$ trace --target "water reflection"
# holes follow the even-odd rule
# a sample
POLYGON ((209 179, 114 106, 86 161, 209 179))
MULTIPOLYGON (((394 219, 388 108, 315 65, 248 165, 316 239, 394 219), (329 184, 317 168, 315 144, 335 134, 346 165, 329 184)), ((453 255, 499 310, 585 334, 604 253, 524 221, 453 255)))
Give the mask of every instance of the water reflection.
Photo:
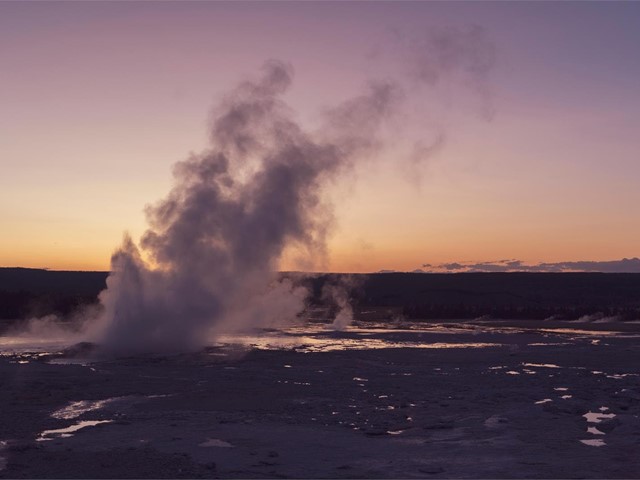
POLYGON ((555 364, 548 364, 530 363, 523 363, 522 365, 526 367, 530 367, 547 368, 551 368, 556 369, 561 367, 555 364))
POLYGON ((261 350, 277 350, 288 349, 303 353, 340 351, 347 350, 363 350, 397 348, 441 349, 458 348, 478 348, 501 347, 500 343, 462 341, 452 342, 435 341, 431 342, 427 341, 423 338, 423 333, 451 334, 455 333, 460 334, 459 330, 437 328, 433 326, 425 325, 421 328, 353 328, 349 330, 340 332, 328 331, 323 325, 309 325, 305 327, 294 327, 286 329, 257 332, 253 334, 231 334, 223 335, 218 338, 218 345, 240 344, 261 350))
POLYGON ((37 441, 46 441, 51 440, 55 438, 65 438, 73 436, 74 433, 84 428, 106 423, 112 423, 112 420, 89 420, 85 421, 82 421, 68 427, 59 429, 46 430, 40 433, 36 440, 37 441))
POLYGON ((114 397, 101 400, 92 401, 88 400, 84 400, 72 402, 67 406, 52 413, 51 416, 58 419, 71 419, 76 418, 88 412, 97 410, 102 408, 109 404, 126 397, 114 397))
MULTIPOLYGON (((638 333, 628 334, 623 332, 544 328, 537 329, 492 325, 482 326, 465 324, 406 322, 396 326, 369 322, 360 322, 343 331, 331 331, 326 324, 313 323, 280 329, 266 329, 247 334, 229 334, 217 336, 211 346, 239 345, 264 350, 294 350, 302 353, 398 348, 444 349, 505 347, 504 343, 499 343, 498 336, 533 331, 548 336, 552 335, 568 334, 598 337, 616 336, 628 338, 638 337, 638 333), (479 342, 477 337, 480 333, 487 334, 487 339, 479 342)), ((76 363, 87 364, 86 357, 91 355, 65 355, 60 354, 69 344, 69 339, 42 339, 15 336, 13 337, 0 337, 0 355, 15 357, 17 361, 27 362, 54 354, 55 358, 47 359, 53 363, 76 363)), ((566 345, 567 341, 577 339, 572 337, 561 341, 531 342, 526 345, 535 346, 566 345)), ((523 364, 530 367, 561 368, 550 364, 523 364)), ((611 378, 621 379, 624 374, 617 374, 611 378)), ((524 371, 532 376, 536 372, 524 371)), ((218 352, 211 355, 224 355, 218 352)))
POLYGON ((5 469, 7 465, 7 461, 6 457, 2 456, 3 451, 6 447, 8 442, 4 441, 0 441, 0 471, 1 471, 5 469))
POLYGON ((208 438, 205 442, 198 444, 198 446, 203 447, 211 447, 228 448, 232 448, 235 446, 234 445, 230 443, 220 439, 214 439, 208 438))
POLYGON ((585 439, 579 441, 584 444, 589 446, 598 447, 604 446, 607 444, 601 439, 585 439))
POLYGON ((610 419, 616 417, 616 415, 612 413, 607 414, 607 413, 589 411, 582 416, 587 420, 588 423, 600 423, 606 419, 610 419))

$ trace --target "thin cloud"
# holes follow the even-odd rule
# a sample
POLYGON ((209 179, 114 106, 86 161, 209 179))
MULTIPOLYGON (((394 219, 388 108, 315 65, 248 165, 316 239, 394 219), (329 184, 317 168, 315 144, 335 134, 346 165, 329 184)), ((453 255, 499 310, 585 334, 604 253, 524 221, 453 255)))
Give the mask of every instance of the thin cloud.
POLYGON ((497 261, 481 262, 454 262, 438 264, 423 264, 422 269, 427 273, 453 273, 476 272, 591 272, 614 273, 640 273, 640 258, 624 258, 620 260, 604 261, 581 261, 547 262, 532 264, 528 264, 516 259, 506 259, 497 261))

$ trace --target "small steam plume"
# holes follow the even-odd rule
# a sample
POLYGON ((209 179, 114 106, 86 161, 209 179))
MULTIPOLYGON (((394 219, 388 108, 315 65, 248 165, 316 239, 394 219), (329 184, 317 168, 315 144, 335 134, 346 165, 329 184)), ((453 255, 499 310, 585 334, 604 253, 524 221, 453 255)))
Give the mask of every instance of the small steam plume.
MULTIPOLYGON (((310 260, 327 258, 326 241, 332 218, 331 209, 323 196, 324 187, 363 160, 373 157, 384 144, 381 132, 388 118, 398 111, 406 91, 395 81, 371 82, 363 93, 328 111, 324 126, 312 132, 303 129, 282 97, 292 83, 292 67, 278 61, 268 61, 258 79, 241 83, 214 108, 210 132, 211 148, 174 165, 174 186, 163 200, 146 208, 149 227, 137 246, 128 236, 113 256, 107 287, 99 296, 103 309, 91 330, 91 338, 112 354, 190 351, 204 346, 215 333, 294 322, 305 307, 308 290, 291 280, 281 279, 276 274, 280 259, 287 249, 294 248, 310 260)), ((482 78, 485 74, 485 63, 475 61, 476 53, 467 43, 475 39, 473 32, 457 43, 452 40, 459 32, 450 33, 429 43, 429 55, 421 55, 415 65, 421 78, 428 83, 458 68, 482 78)), ((345 288, 335 288, 330 293, 340 309, 333 327, 342 329, 351 322, 352 314, 345 288)), ((440 147, 440 139, 434 145, 416 143, 424 155, 440 147)))
POLYGON ((351 275, 341 275, 333 278, 328 278, 323 287, 322 294, 323 300, 337 309, 337 312, 331 325, 332 329, 338 331, 344 330, 352 324, 354 317, 353 312, 353 308, 351 304, 352 292, 361 286, 362 282, 362 278, 351 275))

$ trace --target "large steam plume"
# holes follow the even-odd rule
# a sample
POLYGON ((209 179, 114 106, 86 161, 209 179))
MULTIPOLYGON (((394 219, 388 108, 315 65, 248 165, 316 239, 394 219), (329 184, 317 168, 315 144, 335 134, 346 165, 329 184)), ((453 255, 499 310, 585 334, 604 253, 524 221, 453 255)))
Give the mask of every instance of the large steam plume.
POLYGON ((372 153, 376 147, 377 132, 383 119, 391 113, 399 97, 399 88, 390 83, 371 84, 366 92, 334 109, 328 114, 328 124, 317 132, 306 132, 293 120, 291 111, 280 97, 292 82, 292 67, 280 62, 269 61, 258 80, 244 82, 224 99, 216 111, 211 130, 211 148, 174 166, 175 185, 165 199, 146 209, 149 227, 142 237, 139 249, 129 237, 112 257, 112 273, 100 298, 104 308, 99 330, 102 346, 117 352, 184 350, 200 346, 211 332, 223 324, 237 328, 246 325, 264 325, 274 319, 291 319, 303 309, 306 292, 287 281, 277 282, 275 272, 284 249, 294 243, 312 255, 324 255, 327 215, 321 187, 356 160, 372 153))
MULTIPOLYGON (((331 220, 331 210, 323 197, 324 186, 355 164, 374 155, 383 142, 380 132, 386 120, 399 106, 406 92, 395 81, 371 82, 363 93, 330 110, 322 127, 312 132, 304 130, 282 98, 292 82, 293 68, 279 61, 268 61, 258 79, 242 83, 224 98, 214 111, 210 134, 211 148, 176 164, 173 171, 175 182, 167 197, 146 210, 149 227, 137 246, 128 236, 112 258, 112 272, 100 297, 104 309, 93 330, 94 338, 108 351, 117 354, 157 351, 183 351, 202 347, 215 332, 294 320, 304 308, 307 291, 288 280, 279 280, 276 274, 279 261, 286 249, 294 247, 308 258, 325 258, 325 241, 331 220)), ((430 50, 419 58, 421 73, 433 72, 426 80, 438 79, 439 71, 470 67, 463 59, 476 52, 462 47, 469 40, 465 37, 459 42, 444 41, 427 43, 430 50)), ((338 303, 343 308, 336 325, 341 328, 350 320, 348 301, 340 296, 338 303)))

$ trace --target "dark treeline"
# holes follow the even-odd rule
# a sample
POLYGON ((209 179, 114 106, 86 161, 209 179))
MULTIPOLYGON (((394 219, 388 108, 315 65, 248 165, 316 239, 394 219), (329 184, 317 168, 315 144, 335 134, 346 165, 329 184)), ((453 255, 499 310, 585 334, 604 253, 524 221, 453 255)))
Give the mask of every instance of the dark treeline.
MULTIPOLYGON (((566 273, 492 273, 424 274, 399 273, 343 275, 339 274, 324 274, 311 277, 293 273, 282 273, 305 284, 311 289, 310 306, 331 307, 331 301, 323 292, 328 284, 348 289, 357 317, 361 312, 376 311, 381 319, 400 315, 408 319, 470 319, 485 316, 508 319, 545 319, 551 317, 569 320, 588 315, 619 316, 625 319, 640 319, 640 274, 566 273)), ((80 307, 96 304, 99 292, 106 287, 107 272, 72 272, 0 267, 0 323, 6 325, 14 320, 55 314, 67 318, 80 307)))
POLYGON ((95 296, 106 287, 106 280, 108 272, 62 271, 53 271, 41 269, 19 268, 0 268, 0 292, 12 292, 23 291, 35 294, 53 294, 72 295, 95 296))
POLYGON ((69 317, 82 306, 92 305, 97 303, 97 295, 79 295, 59 293, 36 293, 24 290, 15 292, 9 291, 0 291, 0 320, 5 320, 37 318, 52 314, 62 317, 69 317))
POLYGON ((469 305, 420 304, 419 305, 402 306, 402 316, 408 319, 476 319, 484 316, 499 319, 530 319, 541 320, 553 318, 557 320, 572 320, 591 315, 594 319, 609 317, 616 317, 620 320, 635 320, 640 319, 640 308, 624 307, 609 307, 605 308, 581 306, 567 307, 522 307, 511 305, 488 307, 469 305))
POLYGON ((350 275, 347 282, 344 275, 319 275, 310 281, 313 303, 323 304, 323 289, 326 284, 346 284, 354 305, 360 310, 372 307, 386 307, 408 319, 471 319, 486 316, 508 319, 545 319, 553 316, 559 319, 575 319, 586 315, 619 316, 625 319, 640 319, 640 274, 612 273, 478 273, 443 274, 386 273, 366 275, 350 275))
POLYGON ((106 287, 107 272, 83 272, 51 271, 39 269, 13 268, 0 268, 0 332, 17 320, 43 317, 47 315, 54 314, 62 318, 68 318, 82 307, 97 304, 99 292, 106 287))

